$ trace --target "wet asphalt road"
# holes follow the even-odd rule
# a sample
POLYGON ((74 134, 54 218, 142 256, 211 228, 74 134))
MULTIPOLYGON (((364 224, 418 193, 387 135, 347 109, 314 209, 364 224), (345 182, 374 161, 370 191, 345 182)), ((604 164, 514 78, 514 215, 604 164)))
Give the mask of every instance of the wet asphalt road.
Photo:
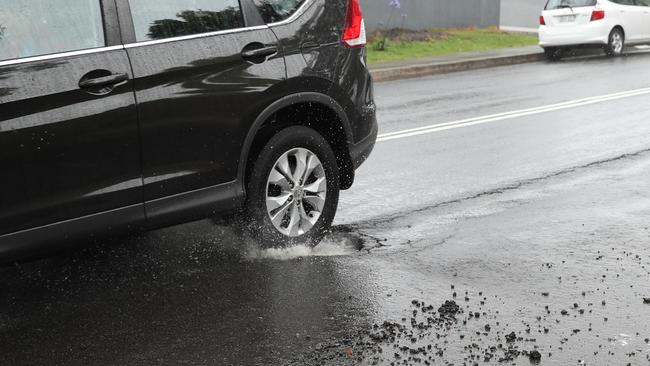
POLYGON ((238 239, 230 229, 205 221, 113 241, 0 270, 0 365, 211 365, 484 364, 601 365, 650 364, 650 305, 643 300, 650 297, 650 121, 649 94, 638 90, 650 87, 650 55, 641 54, 619 59, 592 58, 568 60, 557 64, 538 63, 380 84, 376 88, 381 134, 607 95, 611 100, 536 113, 380 142, 370 160, 359 170, 356 187, 342 194, 336 232, 315 250, 304 248, 262 251, 238 239), (637 90, 615 99, 613 93, 637 90))

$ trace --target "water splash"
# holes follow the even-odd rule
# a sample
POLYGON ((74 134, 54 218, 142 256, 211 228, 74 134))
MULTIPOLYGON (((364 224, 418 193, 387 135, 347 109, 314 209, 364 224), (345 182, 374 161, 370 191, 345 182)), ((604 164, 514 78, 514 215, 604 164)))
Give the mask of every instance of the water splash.
POLYGON ((357 253, 362 249, 363 245, 357 238, 340 235, 326 237, 320 244, 315 247, 303 246, 304 245, 285 248, 279 248, 263 249, 253 243, 249 243, 246 247, 244 257, 249 260, 262 260, 266 259, 286 261, 304 257, 326 257, 345 256, 357 253))

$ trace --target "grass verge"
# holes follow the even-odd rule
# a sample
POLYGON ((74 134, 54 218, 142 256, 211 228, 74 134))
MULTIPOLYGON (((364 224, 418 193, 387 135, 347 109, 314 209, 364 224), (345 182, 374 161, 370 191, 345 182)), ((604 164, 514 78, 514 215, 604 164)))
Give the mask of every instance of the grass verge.
POLYGON ((470 28, 468 29, 441 29, 425 31, 413 31, 398 29, 394 29, 387 32, 377 32, 372 35, 367 46, 368 54, 368 62, 372 64, 418 58, 420 57, 437 56, 463 52, 482 51, 502 48, 506 48, 535 45, 538 41, 536 36, 503 32, 495 28, 480 29, 470 28))

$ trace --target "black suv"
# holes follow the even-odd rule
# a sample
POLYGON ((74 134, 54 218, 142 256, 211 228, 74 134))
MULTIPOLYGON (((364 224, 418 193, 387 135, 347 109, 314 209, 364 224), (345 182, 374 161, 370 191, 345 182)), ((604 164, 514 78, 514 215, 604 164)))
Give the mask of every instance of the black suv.
POLYGON ((49 244, 140 230, 158 228, 205 218, 237 213, 243 227, 264 245, 287 245, 318 242, 333 222, 340 191, 352 186, 355 169, 365 160, 375 144, 377 128, 371 78, 365 60, 365 30, 358 0, 19 0, 0 0, 0 257, 29 255, 49 244))

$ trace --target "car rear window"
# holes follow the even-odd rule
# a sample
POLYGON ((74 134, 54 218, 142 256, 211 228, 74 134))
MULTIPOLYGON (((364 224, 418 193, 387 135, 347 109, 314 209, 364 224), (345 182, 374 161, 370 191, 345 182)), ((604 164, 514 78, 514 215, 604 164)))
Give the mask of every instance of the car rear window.
POLYGON ((546 9, 549 10, 562 8, 595 6, 597 4, 597 0, 549 0, 546 6, 546 9))
POLYGON ((9 60, 85 49, 96 48, 105 46, 102 15, 99 0, 67 0, 63 1, 41 0, 20 1, 14 0, 0 0, 0 60, 9 60))
POLYGON ((243 17, 238 0, 129 0, 136 36, 138 42, 204 33, 244 27, 243 17))
POLYGON ((306 0, 253 0, 263 18, 266 23, 271 23, 285 20, 295 13, 306 0))

